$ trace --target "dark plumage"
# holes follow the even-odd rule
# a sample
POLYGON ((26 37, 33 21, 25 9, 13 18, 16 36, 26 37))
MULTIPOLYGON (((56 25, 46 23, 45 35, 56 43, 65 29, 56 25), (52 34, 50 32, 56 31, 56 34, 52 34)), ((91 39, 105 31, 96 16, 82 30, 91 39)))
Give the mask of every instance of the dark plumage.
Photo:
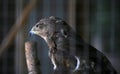
POLYGON ((70 74, 71 73, 76 74, 116 74, 116 72, 109 60, 106 57, 106 56, 96 49, 90 45, 84 42, 82 38, 74 31, 72 29, 66 22, 59 18, 57 18, 53 16, 46 18, 41 19, 38 23, 34 25, 30 32, 37 35, 41 37, 45 40, 48 45, 49 49, 49 56, 54 66, 54 70, 59 71, 64 71, 70 74))

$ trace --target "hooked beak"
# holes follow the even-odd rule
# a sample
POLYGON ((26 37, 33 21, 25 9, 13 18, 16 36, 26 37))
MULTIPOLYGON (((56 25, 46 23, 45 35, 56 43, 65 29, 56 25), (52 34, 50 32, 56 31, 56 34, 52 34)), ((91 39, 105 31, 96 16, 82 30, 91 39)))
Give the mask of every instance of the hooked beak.
POLYGON ((31 34, 35 34, 34 29, 33 31, 33 27, 29 32, 31 34))
POLYGON ((29 33, 32 34, 34 34, 34 31, 31 29, 29 33))
POLYGON ((39 35, 39 31, 35 30, 34 27, 29 31, 30 34, 34 34, 39 35))

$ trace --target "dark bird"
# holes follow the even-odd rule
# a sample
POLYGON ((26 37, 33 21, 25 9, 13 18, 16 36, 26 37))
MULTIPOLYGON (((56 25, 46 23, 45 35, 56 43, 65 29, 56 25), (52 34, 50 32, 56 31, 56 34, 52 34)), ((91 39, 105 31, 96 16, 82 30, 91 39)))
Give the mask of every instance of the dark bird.
POLYGON ((56 72, 56 74, 57 74, 57 70, 59 72, 64 72, 60 74, 117 74, 115 69, 114 69, 112 65, 105 55, 99 51, 95 48, 88 44, 82 39, 80 35, 77 34, 66 22, 59 18, 52 16, 48 18, 45 18, 41 19, 38 23, 33 26, 30 32, 31 33, 35 34, 43 38, 46 42, 49 48, 49 56, 54 67, 53 68, 56 72))

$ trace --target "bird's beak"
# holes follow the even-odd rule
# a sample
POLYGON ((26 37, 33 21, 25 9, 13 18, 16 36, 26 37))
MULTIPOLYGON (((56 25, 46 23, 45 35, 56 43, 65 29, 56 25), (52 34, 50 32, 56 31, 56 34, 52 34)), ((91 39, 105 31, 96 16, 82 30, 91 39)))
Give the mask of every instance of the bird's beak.
POLYGON ((33 27, 29 32, 31 34, 35 34, 34 30, 33 32, 33 27))
POLYGON ((34 26, 29 32, 30 34, 34 34, 38 35, 40 33, 38 31, 34 30, 34 26))

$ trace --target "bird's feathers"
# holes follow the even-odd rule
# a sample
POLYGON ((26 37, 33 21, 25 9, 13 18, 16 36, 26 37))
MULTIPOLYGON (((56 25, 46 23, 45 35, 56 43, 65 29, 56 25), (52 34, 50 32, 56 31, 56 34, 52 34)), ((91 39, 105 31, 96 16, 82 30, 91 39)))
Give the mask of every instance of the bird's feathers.
POLYGON ((59 70, 64 70, 72 72, 77 72, 82 74, 86 73, 93 74, 101 73, 102 74, 116 74, 116 72, 109 60, 106 57, 106 56, 96 49, 90 45, 85 42, 84 41, 77 33, 78 32, 73 31, 67 23, 61 19, 53 16, 51 17, 42 19, 34 26, 33 27, 31 32, 37 35, 42 37, 46 42, 48 44, 49 50, 50 58, 54 66, 54 69, 59 70))

